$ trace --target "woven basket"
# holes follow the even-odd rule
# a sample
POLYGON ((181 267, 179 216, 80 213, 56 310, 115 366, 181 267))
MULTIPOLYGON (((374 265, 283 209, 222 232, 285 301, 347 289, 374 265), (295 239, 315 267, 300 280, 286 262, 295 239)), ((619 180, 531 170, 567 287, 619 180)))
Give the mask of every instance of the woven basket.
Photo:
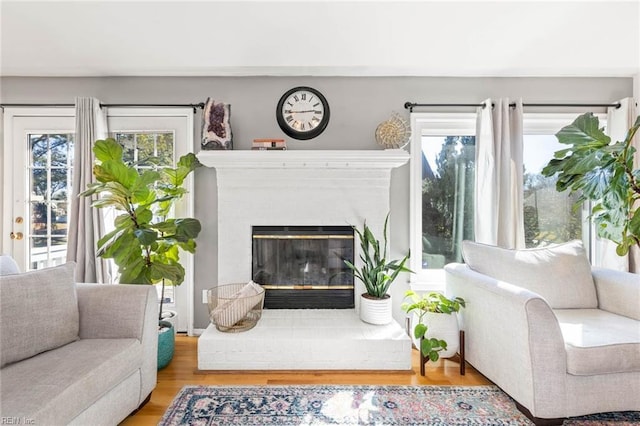
POLYGON ((212 288, 207 291, 207 297, 210 320, 220 332, 239 332, 246 331, 254 327, 261 317, 264 301, 265 290, 256 284, 253 288, 258 293, 244 296, 238 295, 241 290, 247 286, 247 283, 236 283, 232 284, 222 285, 212 288))

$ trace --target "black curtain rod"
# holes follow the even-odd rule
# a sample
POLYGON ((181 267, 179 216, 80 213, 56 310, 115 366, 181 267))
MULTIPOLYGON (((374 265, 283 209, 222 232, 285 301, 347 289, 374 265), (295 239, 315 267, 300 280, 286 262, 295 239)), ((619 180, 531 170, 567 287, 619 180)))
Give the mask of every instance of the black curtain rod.
MULTIPOLYGON (((195 113, 197 109, 204 109, 205 104, 202 102, 195 104, 111 104, 101 103, 99 107, 141 107, 177 108, 186 107, 192 108, 194 113, 195 113)), ((55 104, 33 103, 16 103, 14 104, 0 104, 0 108, 11 107, 51 107, 56 108, 71 107, 75 107, 75 104, 55 104)))
MULTIPOLYGON (((611 107, 620 108, 622 105, 619 102, 611 104, 589 103, 523 103, 523 107, 601 107, 611 107)), ((486 104, 464 103, 418 103, 406 102, 403 107, 413 113, 413 107, 484 107, 486 104)), ((510 107, 515 107, 516 103, 509 103, 510 107)))

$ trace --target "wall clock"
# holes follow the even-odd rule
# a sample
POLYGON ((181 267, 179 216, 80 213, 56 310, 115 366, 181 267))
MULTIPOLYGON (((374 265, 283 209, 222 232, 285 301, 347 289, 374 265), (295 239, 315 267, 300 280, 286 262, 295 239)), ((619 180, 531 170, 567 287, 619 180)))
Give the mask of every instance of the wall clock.
POLYGON ((293 88, 284 93, 277 104, 276 113, 277 122, 285 134, 295 139, 302 140, 306 140, 311 139, 321 134, 327 126, 330 116, 330 112, 329 105, 325 97, 317 90, 310 87, 301 86, 293 88))

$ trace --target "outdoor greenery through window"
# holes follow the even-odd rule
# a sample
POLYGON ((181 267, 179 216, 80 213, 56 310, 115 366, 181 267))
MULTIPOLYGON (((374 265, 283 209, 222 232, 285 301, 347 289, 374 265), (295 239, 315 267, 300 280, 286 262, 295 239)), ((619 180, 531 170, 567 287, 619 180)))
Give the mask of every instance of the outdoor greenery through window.
POLYGON ((475 136, 429 136, 422 139, 422 269, 442 269, 446 263, 463 261, 460 249, 462 240, 473 239, 474 211, 475 136))
POLYGON ((64 263, 66 259, 68 212, 70 203, 73 163, 73 134, 28 134, 29 150, 29 201, 30 219, 29 242, 29 260, 31 269, 39 269, 64 263))
POLYGON ((570 195, 566 192, 558 192, 555 188, 557 177, 545 177, 540 173, 543 168, 553 156, 555 152, 563 148, 553 133, 548 135, 524 135, 524 199, 523 206, 525 238, 526 248, 543 246, 553 243, 559 243, 577 239, 583 239, 583 225, 584 221, 581 209, 574 207, 579 195, 570 195))
POLYGON ((123 146, 123 158, 126 162, 135 163, 139 169, 150 168, 155 164, 162 166, 174 167, 174 136, 172 132, 146 132, 142 133, 132 132, 119 132, 113 137, 123 146))

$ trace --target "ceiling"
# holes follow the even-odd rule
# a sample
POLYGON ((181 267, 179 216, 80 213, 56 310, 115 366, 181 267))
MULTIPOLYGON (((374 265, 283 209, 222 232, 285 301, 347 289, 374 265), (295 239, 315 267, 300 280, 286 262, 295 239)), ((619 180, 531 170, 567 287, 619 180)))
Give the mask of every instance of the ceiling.
POLYGON ((435 76, 632 76, 640 73, 640 0, 614 1, 344 1, 337 0, 259 1, 50 1, 0 0, 1 37, 0 76, 224 76, 257 75, 379 76, 396 75, 435 76))

